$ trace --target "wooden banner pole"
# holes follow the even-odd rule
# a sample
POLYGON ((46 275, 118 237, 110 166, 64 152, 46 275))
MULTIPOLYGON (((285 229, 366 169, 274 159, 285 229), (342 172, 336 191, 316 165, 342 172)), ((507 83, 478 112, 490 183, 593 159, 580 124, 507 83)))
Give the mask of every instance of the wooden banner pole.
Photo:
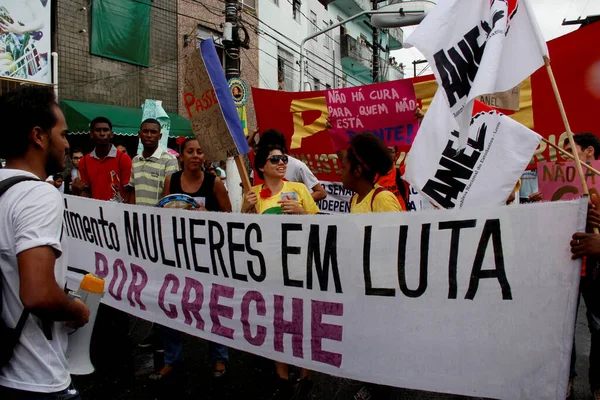
MULTIPOLYGON (((245 165, 242 155, 238 155, 234 157, 234 159, 241 179, 243 190, 243 195, 250 191, 252 186, 245 165)), ((254 207, 252 212, 256 212, 256 207, 254 207)))
MULTIPOLYGON (((589 191, 583 170, 581 161, 576 150, 576 144, 570 126, 558 88, 550 63, 550 60, 548 56, 544 56, 544 61, 546 68, 553 90, 565 128, 571 148, 573 152, 572 156, 576 164, 576 169, 581 181, 584 196, 589 196, 589 191)), ((600 233, 598 228, 594 227, 592 231, 596 234, 600 233)))
POLYGON ((589 196, 589 191, 582 168, 581 164, 576 148, 576 144, 573 137, 573 133, 571 130, 564 107, 550 63, 550 58, 544 55, 544 61, 546 68, 559 109, 568 137, 569 142, 573 151, 573 158, 576 163, 576 169, 581 181, 583 191, 584 195, 589 196))
MULTIPOLYGON (((571 159, 575 159, 574 158, 573 154, 570 153, 558 146, 548 140, 544 138, 541 140, 551 147, 559 151, 562 155, 567 157, 571 159)), ((594 168, 590 165, 580 160, 580 162, 581 166, 586 168, 590 171, 599 176, 600 176, 600 171, 594 168)))

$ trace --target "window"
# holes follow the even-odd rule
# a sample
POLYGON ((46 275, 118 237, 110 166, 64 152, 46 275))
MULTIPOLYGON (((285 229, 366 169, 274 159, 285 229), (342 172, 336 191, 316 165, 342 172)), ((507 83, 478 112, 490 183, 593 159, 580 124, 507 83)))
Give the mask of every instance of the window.
MULTIPOLYGON (((250 9, 254 11, 256 8, 256 0, 242 0, 240 1, 242 4, 244 9, 250 9)), ((277 2, 276 3, 277 5, 277 2)))
POLYGON ((292 92, 294 89, 294 71, 295 73, 294 64, 294 56, 290 53, 282 48, 278 48, 278 89, 292 92))
POLYGON ((300 17, 301 11, 301 1, 299 0, 291 0, 293 1, 292 6, 293 10, 293 17, 296 22, 300 23, 301 21, 300 17))
POLYGON ((309 33, 312 34, 316 33, 318 29, 317 24, 317 16, 315 12, 314 11, 310 11, 310 20, 309 33))
POLYGON ((205 27, 201 25, 198 25, 197 30, 197 44, 199 48, 201 40, 213 39, 215 43, 215 47, 220 60, 222 66, 225 68, 225 50, 222 41, 222 34, 209 28, 205 27))
POLYGON ((320 85, 320 80, 316 78, 314 78, 314 81, 313 90, 320 90, 321 86, 320 85))
MULTIPOLYGON (((331 47, 331 39, 330 32, 328 32, 324 34, 325 36, 325 41, 324 46, 326 49, 330 49, 331 47)), ((325 29, 326 28, 328 27, 328 23, 325 21, 323 21, 323 25, 325 29)))
POLYGON ((130 1, 126 2, 119 0, 95 0, 92 6, 92 25, 90 39, 90 50, 91 54, 147 67, 149 63, 151 0, 130 1))

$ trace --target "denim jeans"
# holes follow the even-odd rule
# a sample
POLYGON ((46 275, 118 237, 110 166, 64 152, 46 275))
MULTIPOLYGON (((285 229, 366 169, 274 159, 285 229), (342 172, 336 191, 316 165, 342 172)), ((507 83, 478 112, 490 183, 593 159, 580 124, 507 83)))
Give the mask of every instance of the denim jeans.
POLYGON ((21 390, 8 388, 0 386, 0 399, 5 400, 81 400, 79 393, 71 384, 68 388, 60 392, 50 393, 43 393, 24 391, 21 390))
MULTIPOLYGON (((164 337, 164 365, 170 365, 183 360, 183 353, 182 332, 165 327, 163 328, 164 337)), ((217 343, 209 342, 209 355, 211 363, 222 362, 228 362, 228 348, 225 346, 217 343)))

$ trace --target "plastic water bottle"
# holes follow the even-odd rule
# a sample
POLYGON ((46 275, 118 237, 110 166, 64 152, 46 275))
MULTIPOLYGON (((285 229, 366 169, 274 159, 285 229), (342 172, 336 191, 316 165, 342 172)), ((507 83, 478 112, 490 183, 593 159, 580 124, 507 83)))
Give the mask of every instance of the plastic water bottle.
POLYGON ((86 304, 90 311, 89 322, 82 327, 77 329, 69 335, 69 340, 66 355, 70 373, 74 375, 86 375, 94 372, 94 368, 91 362, 90 355, 90 344, 95 321, 101 299, 102 299, 104 292, 105 281, 92 273, 85 275, 76 294, 79 296, 80 300, 86 304))

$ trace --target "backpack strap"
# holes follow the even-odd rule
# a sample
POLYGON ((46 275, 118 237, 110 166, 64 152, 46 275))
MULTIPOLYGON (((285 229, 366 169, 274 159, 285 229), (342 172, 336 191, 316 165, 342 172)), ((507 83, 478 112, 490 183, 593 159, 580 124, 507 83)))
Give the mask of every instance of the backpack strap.
POLYGON ((386 189, 382 187, 376 187, 375 190, 371 199, 371 202, 370 207, 371 205, 371 211, 373 211, 374 202, 376 195, 384 191, 386 191, 386 189))
MULTIPOLYGON (((4 194, 13 186, 21 182, 26 181, 39 181, 39 179, 34 177, 26 176, 21 175, 8 178, 4 180, 0 181, 0 197, 4 194)), ((29 315, 29 310, 24 309, 20 317, 16 326, 13 331, 14 335, 13 337, 17 339, 19 338, 21 334, 29 315)), ((1 299, 2 287, 0 282, 0 314, 1 316, 3 305, 1 299)))

